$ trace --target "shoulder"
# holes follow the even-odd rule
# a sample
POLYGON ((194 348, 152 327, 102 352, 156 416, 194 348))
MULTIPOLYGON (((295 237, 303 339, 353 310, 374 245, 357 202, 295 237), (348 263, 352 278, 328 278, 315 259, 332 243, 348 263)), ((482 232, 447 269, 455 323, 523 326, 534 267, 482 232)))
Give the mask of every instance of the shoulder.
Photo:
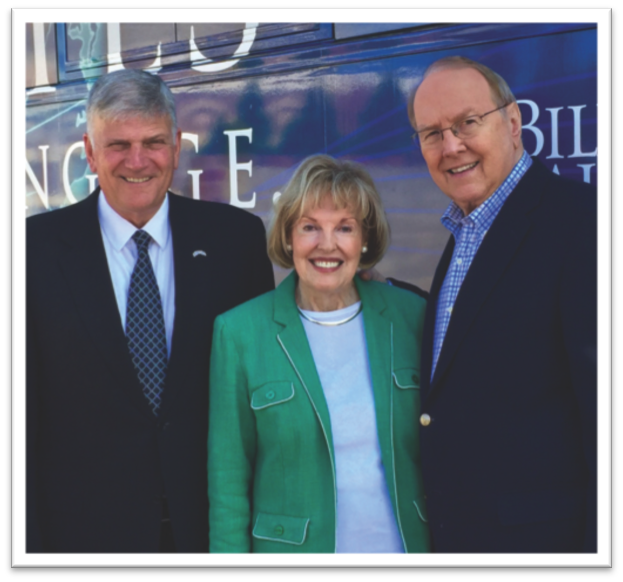
POLYGON ((96 196, 94 200, 92 195, 86 199, 72 205, 31 216, 26 219, 26 232, 27 240, 31 243, 39 239, 45 239, 47 242, 57 235, 66 235, 81 228, 84 224, 92 219, 96 219, 96 196))
POLYGON ((236 328, 240 327, 244 329, 248 329, 253 326, 254 322, 260 322, 265 323, 272 318, 275 290, 265 293, 235 307, 218 316, 216 320, 216 325, 220 325, 221 327, 236 328))
POLYGON ((61 208, 44 212, 31 216, 26 219, 26 224, 29 229, 38 229, 53 228, 72 223, 82 217, 86 200, 61 208))
POLYGON ((418 316, 424 314, 426 307, 426 300, 421 296, 417 294, 398 287, 375 281, 365 281, 359 280, 360 289, 369 296, 373 303, 382 302, 390 312, 392 312, 401 317, 418 316))
POLYGON ((170 213, 183 215, 185 219, 205 221, 206 220, 219 224, 224 222, 228 224, 235 223, 243 226, 245 225, 258 227, 262 223, 261 219, 253 214, 244 210, 225 203, 216 202, 192 199, 176 194, 170 194, 169 198, 170 202, 170 213))
POLYGON ((551 171, 539 160, 533 158, 533 163, 525 177, 529 186, 543 189, 544 209, 552 211, 562 218, 575 216, 585 218, 592 215, 596 215, 596 208, 597 194, 595 186, 582 181, 561 176, 551 171))

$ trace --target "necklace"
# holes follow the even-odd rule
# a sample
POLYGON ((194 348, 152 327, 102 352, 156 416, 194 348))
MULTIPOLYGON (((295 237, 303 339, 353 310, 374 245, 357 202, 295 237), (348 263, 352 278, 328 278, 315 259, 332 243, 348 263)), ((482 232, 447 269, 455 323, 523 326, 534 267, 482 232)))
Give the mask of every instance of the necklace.
POLYGON ((302 317, 311 322, 318 325, 331 327, 336 326, 342 325, 352 320, 356 317, 362 312, 363 306, 361 303, 358 309, 354 314, 349 316, 344 319, 337 321, 324 321, 315 319, 311 317, 305 313, 297 306, 298 311, 302 317))

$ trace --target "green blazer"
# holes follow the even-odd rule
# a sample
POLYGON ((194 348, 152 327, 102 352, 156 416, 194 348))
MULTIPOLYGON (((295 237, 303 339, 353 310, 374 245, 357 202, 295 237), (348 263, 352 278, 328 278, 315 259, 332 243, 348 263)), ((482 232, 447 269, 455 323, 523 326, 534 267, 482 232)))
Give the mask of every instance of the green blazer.
MULTIPOLYGON (((211 552, 332 553, 336 546, 336 480, 330 416, 307 339, 295 302, 296 275, 292 272, 278 288, 219 316, 215 321, 210 378, 210 403, 208 453, 208 479, 211 552)), ((420 466, 418 423, 420 412, 420 352, 425 300, 410 292, 375 282, 365 282, 354 278, 361 299, 375 402, 377 428, 386 481, 403 543, 407 552, 429 552, 429 536, 420 466)))

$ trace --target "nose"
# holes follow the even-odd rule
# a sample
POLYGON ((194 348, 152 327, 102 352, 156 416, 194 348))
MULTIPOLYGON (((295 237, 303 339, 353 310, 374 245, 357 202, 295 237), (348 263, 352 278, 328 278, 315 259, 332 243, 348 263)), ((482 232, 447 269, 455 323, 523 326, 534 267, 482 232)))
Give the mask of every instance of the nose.
POLYGON ((320 234, 318 244, 318 248, 322 250, 327 251, 333 250, 336 246, 336 240, 335 235, 332 229, 323 230, 323 229, 320 234))
POLYGON ((125 165, 130 169, 136 170, 144 168, 146 164, 147 160, 144 149, 142 144, 132 144, 127 153, 125 161, 125 165))
POLYGON ((456 137, 449 127, 446 132, 444 129, 443 138, 441 142, 442 155, 446 156, 451 156, 463 151, 465 147, 464 141, 460 138, 456 137))

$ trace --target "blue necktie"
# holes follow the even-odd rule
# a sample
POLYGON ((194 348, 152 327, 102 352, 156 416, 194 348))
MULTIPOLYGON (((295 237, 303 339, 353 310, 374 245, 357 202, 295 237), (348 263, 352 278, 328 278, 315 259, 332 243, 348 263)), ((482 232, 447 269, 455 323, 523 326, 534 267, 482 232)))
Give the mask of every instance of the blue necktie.
POLYGON ((145 395, 154 414, 158 415, 167 366, 167 355, 166 336, 162 306, 159 290, 148 252, 148 248, 152 238, 147 232, 138 229, 132 237, 138 249, 138 257, 131 277, 128 295, 126 318, 126 334, 132 361, 145 395))

